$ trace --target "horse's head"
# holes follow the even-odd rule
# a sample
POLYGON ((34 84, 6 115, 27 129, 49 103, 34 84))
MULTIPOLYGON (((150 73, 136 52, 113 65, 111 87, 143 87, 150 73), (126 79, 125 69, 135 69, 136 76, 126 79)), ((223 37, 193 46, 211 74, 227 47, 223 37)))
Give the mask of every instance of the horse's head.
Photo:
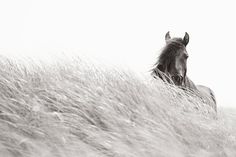
MULTIPOLYGON (((186 50, 186 47, 189 41, 189 37, 188 33, 185 33, 185 36, 182 38, 171 38, 169 32, 167 32, 165 36, 166 44, 159 57, 159 59, 156 64, 157 66, 152 70, 156 72, 154 73, 160 72, 164 73, 166 78, 165 79, 169 81, 167 82, 172 82, 176 85, 181 86, 183 86, 186 77, 187 67, 187 62, 188 54, 186 50)), ((160 77, 160 74, 157 75, 160 77)))

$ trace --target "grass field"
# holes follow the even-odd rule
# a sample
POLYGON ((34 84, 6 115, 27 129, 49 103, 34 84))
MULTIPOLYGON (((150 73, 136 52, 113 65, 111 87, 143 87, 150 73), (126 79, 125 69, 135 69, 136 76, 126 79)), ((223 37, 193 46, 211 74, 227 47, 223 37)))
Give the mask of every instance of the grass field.
POLYGON ((0 57, 0 157, 186 157, 236 157, 236 111, 232 109, 218 108, 217 115, 212 108, 190 92, 185 92, 175 87, 163 83, 162 81, 153 79, 149 76, 144 76, 130 71, 114 68, 91 65, 77 58, 59 59, 51 64, 37 63, 31 60, 23 62, 0 57))

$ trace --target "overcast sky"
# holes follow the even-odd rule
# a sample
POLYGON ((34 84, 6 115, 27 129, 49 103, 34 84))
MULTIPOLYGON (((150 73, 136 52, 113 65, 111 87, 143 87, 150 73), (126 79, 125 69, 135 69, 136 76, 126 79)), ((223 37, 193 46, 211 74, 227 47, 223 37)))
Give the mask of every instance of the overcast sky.
POLYGON ((58 54, 63 52, 69 54, 85 55, 99 61, 145 73, 147 73, 153 63, 155 62, 160 50, 165 45, 164 36, 168 30, 171 36, 178 36, 183 37, 185 32, 188 32, 190 36, 190 41, 187 49, 189 54, 188 67, 188 76, 197 84, 202 84, 211 87, 215 92, 218 102, 218 106, 236 107, 236 5, 234 0, 211 0, 183 1, 131 0, 47 0, 1 0, 0 5, 0 54, 15 56, 28 56, 41 57, 50 54, 58 54))

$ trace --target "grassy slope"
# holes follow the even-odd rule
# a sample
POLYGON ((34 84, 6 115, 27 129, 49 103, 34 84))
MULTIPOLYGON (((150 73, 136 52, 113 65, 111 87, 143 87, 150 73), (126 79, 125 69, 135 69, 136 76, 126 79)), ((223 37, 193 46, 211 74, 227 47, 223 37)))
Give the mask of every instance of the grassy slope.
POLYGON ((119 70, 104 68, 95 68, 95 66, 89 66, 78 59, 70 59, 60 60, 56 63, 51 65, 37 64, 32 63, 26 64, 15 63, 11 60, 0 57, 0 156, 5 157, 12 156, 21 157, 68 157, 79 156, 83 157, 114 156, 141 157, 145 156, 150 157, 172 157, 187 156, 191 157, 204 156, 217 156, 221 157, 228 156, 236 156, 236 112, 228 112, 224 109, 219 109, 217 117, 213 110, 207 105, 190 93, 185 93, 177 88, 166 85, 160 81, 138 76, 130 72, 126 72, 119 70))

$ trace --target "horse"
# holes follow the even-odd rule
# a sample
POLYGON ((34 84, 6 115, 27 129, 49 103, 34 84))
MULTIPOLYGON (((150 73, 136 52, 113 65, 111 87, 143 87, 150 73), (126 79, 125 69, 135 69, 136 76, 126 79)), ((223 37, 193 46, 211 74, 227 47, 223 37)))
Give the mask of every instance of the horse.
POLYGON ((209 88, 205 86, 201 85, 195 85, 192 80, 191 81, 187 75, 187 60, 189 56, 188 51, 187 53, 186 47, 189 42, 189 34, 185 31, 185 36, 182 38, 171 38, 169 31, 168 31, 165 36, 166 45, 165 46, 162 50, 159 56, 157 61, 154 65, 154 67, 151 71, 151 75, 155 78, 159 78, 165 82, 172 84, 184 90, 192 91, 192 92, 197 94, 199 96, 217 112, 216 100, 213 91, 209 88))

